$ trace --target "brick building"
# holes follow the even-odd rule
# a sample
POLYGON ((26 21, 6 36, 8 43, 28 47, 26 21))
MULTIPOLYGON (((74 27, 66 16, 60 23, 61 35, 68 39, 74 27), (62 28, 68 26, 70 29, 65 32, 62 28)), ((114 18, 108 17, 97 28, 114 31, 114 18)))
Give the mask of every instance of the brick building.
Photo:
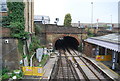
MULTIPOLYGON (((10 69, 18 69, 20 65, 20 60, 22 60, 21 56, 18 51, 18 40, 10 37, 10 30, 9 28, 5 28, 5 26, 1 25, 0 28, 0 47, 1 45, 0 50, 0 70, 2 67, 1 65, 3 65, 3 67, 7 67, 10 69)), ((23 0, 25 4, 24 14, 25 22, 25 30, 26 32, 30 32, 30 37, 32 33, 33 35, 34 33, 34 24, 33 26, 34 22, 34 0, 23 0)), ((7 15, 7 7, 6 0, 1 0, 4 2, 0 4, 0 25, 2 22, 2 17, 8 16, 7 15), (2 6, 4 7, 1 7, 2 6)), ((29 40, 27 40, 27 45, 24 47, 29 47, 29 46, 31 42, 31 36, 29 40)))
MULTIPOLYGON (((23 1, 25 4, 24 14, 25 22, 25 31, 27 32, 34 33, 34 0, 28 0, 30 1, 26 0, 23 0, 23 1)), ((7 16, 7 5, 6 0, 2 0, 2 2, 0 4, 0 17, 3 18, 1 17, 7 16)), ((2 23, 2 19, 1 18, 1 23, 2 23)))
POLYGON ((34 33, 34 0, 23 0, 25 4, 24 16, 25 18, 25 31, 32 33, 34 33))
MULTIPOLYGON (((104 23, 100 22, 98 23, 93 23, 93 28, 97 28, 97 24, 98 26, 98 28, 107 28, 108 26, 108 29, 111 25, 111 23, 104 23)), ((87 27, 91 27, 91 23, 80 23, 80 27, 86 28, 87 27)), ((112 23, 112 27, 114 28, 118 27, 118 23, 112 23)), ((78 27, 79 25, 79 23, 72 23, 73 28, 74 27, 78 27)))

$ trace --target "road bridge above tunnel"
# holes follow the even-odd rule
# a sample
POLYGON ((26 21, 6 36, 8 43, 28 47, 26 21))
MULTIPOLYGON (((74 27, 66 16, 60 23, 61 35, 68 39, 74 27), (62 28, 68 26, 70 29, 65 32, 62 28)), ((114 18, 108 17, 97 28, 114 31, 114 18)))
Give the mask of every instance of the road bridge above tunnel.
POLYGON ((60 39, 58 38, 63 38, 68 36, 71 37, 75 38, 78 42, 81 42, 81 39, 83 39, 87 38, 87 33, 84 28, 72 27, 68 27, 60 26, 53 24, 38 24, 37 24, 39 28, 40 26, 40 29, 38 33, 36 34, 38 35, 40 39, 42 44, 47 45, 49 45, 49 43, 52 43, 53 47, 54 46, 56 41, 60 39))

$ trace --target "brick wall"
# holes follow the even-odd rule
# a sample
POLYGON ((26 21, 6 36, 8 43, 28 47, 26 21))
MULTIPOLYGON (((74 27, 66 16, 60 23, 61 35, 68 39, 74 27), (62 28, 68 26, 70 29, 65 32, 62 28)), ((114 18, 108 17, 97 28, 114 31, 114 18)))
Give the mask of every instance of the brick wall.
POLYGON ((18 50, 18 40, 16 39, 10 39, 12 38, 7 39, 3 38, 5 39, 2 39, 2 62, 3 60, 2 66, 5 67, 6 67, 11 70, 18 69, 20 65, 19 66, 20 56, 18 50), (4 42, 7 40, 8 40, 8 43, 4 42))
POLYGON ((95 55, 93 55, 93 53, 92 49, 97 47, 96 46, 96 45, 91 44, 87 42, 84 42, 84 45, 83 52, 86 56, 91 57, 95 57, 95 55))
POLYGON ((10 37, 10 32, 11 32, 9 28, 0 27, 0 37, 10 37))
POLYGON ((79 28, 78 30, 78 27, 67 27, 61 26, 57 25, 59 26, 52 24, 38 24, 41 28, 42 31, 40 32, 46 33, 44 32, 49 33, 81 33, 82 30, 82 33, 86 33, 86 32, 84 28, 83 29, 79 28))
POLYGON ((37 24, 40 28, 40 32, 38 33, 36 33, 39 38, 40 38, 42 45, 44 44, 45 46, 45 40, 47 44, 49 43, 53 43, 54 44, 57 39, 58 41, 59 37, 70 36, 71 36, 77 39, 79 43, 81 40, 81 30, 83 34, 82 33, 82 38, 85 39, 87 37, 86 32, 84 28, 82 29, 79 28, 79 29, 76 27, 70 27, 58 26, 54 24, 42 24, 34 23, 37 24))
POLYGON ((7 16, 8 15, 7 12, 0 12, 0 16, 7 16))

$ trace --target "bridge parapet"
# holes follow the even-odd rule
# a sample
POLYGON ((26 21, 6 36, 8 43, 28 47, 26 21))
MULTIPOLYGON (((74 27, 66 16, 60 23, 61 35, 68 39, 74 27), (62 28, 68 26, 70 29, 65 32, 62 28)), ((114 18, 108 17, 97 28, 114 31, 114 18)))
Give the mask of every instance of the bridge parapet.
POLYGON ((71 34, 69 33, 73 34, 77 34, 86 33, 85 29, 84 28, 72 27, 67 27, 61 26, 50 24, 43 24, 45 25, 41 24, 41 26, 43 30, 40 32, 45 33, 54 33, 63 34, 61 33, 66 34, 71 34))

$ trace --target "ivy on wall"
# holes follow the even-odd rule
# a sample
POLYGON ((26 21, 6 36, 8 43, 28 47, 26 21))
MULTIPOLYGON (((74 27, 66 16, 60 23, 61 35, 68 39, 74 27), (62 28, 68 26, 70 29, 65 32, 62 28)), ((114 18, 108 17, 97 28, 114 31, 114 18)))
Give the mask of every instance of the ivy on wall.
POLYGON ((20 38, 21 39, 25 37, 26 38, 28 38, 28 34, 30 33, 24 31, 25 27, 24 12, 25 5, 22 0, 20 1, 22 2, 7 2, 8 12, 8 16, 9 28, 10 26, 12 33, 11 31, 11 36, 16 38, 20 38))
POLYGON ((8 17, 7 16, 4 16, 0 17, 0 23, 1 27, 9 27, 8 24, 9 26, 8 22, 9 24, 8 19, 8 17))

